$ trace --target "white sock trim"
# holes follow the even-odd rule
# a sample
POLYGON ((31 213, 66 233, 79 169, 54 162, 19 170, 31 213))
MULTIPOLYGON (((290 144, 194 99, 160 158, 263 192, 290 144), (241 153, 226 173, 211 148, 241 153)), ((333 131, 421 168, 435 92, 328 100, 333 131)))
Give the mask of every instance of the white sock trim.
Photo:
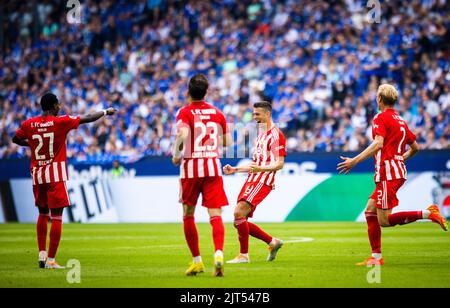
POLYGON ((382 254, 380 253, 372 253, 372 257, 378 260, 382 258, 382 254))
POLYGON ((282 241, 280 239, 273 237, 272 240, 269 245, 271 246, 276 245, 274 244, 278 241, 282 241))
POLYGON ((197 256, 193 258, 193 263, 195 264, 203 262, 202 261, 202 260, 201 256, 197 256))

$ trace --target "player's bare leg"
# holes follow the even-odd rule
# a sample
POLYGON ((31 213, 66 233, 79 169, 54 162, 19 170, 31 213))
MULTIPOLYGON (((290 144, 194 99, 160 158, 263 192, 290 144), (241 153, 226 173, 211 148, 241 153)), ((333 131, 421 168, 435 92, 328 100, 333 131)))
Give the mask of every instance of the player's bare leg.
POLYGON ((220 277, 224 276, 224 257, 223 253, 224 239, 225 230, 221 215, 223 211, 219 208, 209 208, 208 211, 210 218, 210 223, 212 227, 212 232, 215 249, 214 260, 214 267, 213 276, 220 277))
POLYGON ((189 248, 193 257, 193 262, 186 271, 185 274, 189 276, 193 276, 199 273, 204 272, 204 267, 200 253, 198 242, 198 234, 197 229, 195 223, 194 215, 195 211, 195 206, 189 206, 185 204, 183 206, 183 222, 185 238, 189 248))
POLYGON ((59 208, 55 209, 51 209, 51 223, 50 238, 50 242, 48 256, 45 266, 45 268, 52 269, 63 269, 66 267, 61 266, 57 263, 55 259, 58 247, 61 239, 62 223, 63 208, 59 208))
POLYGON ((39 210, 39 215, 36 226, 37 235, 37 239, 39 252, 39 258, 38 265, 39 263, 39 268, 45 268, 45 264, 47 259, 47 255, 46 244, 47 237, 48 221, 50 216, 48 207, 44 207, 46 208, 38 208, 39 210))
POLYGON ((239 239, 240 245, 240 254, 233 259, 226 262, 231 264, 242 263, 249 263, 250 261, 248 253, 249 233, 249 227, 247 221, 247 217, 251 211, 251 205, 244 201, 240 201, 235 209, 234 216, 235 217, 234 221, 234 225, 238 232, 239 239))
POLYGON ((356 264, 356 265, 360 266, 375 265, 383 265, 384 263, 381 252, 381 227, 378 221, 377 212, 376 201, 372 199, 369 199, 366 206, 365 215, 367 223, 368 229, 368 234, 369 240, 372 250, 372 255, 365 260, 356 264))

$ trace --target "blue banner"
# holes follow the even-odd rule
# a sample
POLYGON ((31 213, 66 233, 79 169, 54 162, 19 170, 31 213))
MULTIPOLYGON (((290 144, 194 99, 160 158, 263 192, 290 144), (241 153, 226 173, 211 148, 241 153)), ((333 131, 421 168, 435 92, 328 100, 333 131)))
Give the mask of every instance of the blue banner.
MULTIPOLYGON (((289 154, 286 158, 286 167, 292 173, 305 171, 321 173, 336 173, 336 166, 341 161, 339 156, 346 156, 353 157, 359 153, 297 153, 295 154, 289 154)), ((408 172, 440 171, 446 171, 450 169, 450 150, 441 150, 437 151, 423 151, 406 162, 408 172)), ((172 165, 170 157, 148 157, 138 162, 129 164, 121 164, 127 170, 135 169, 135 176, 154 176, 175 175, 179 174, 179 168, 172 165)), ((0 160, 0 180, 8 180, 12 178, 26 178, 30 176, 29 171, 29 160, 0 160)), ((100 166, 103 171, 112 169, 112 164, 95 164, 73 163, 69 161, 69 163, 77 171, 89 170, 94 166, 100 166)), ((369 159, 356 167, 352 172, 357 173, 370 173, 374 172, 374 164, 373 159, 369 159)), ((222 165, 228 164, 235 165, 239 163, 242 159, 221 159, 222 165)))

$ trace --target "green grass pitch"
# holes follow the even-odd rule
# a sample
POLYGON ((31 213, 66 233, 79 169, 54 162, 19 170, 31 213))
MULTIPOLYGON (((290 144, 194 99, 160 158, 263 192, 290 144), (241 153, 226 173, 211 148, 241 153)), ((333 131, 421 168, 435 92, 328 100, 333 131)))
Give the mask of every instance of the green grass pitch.
MULTIPOLYGON (((59 271, 39 269, 37 265, 37 246, 35 238, 35 226, 31 224, 0 224, 0 287, 151 287, 202 288, 322 287, 450 287, 450 233, 442 231, 438 225, 426 222, 383 229, 383 255, 386 263, 379 273, 380 283, 368 283, 367 277, 372 268, 358 267, 354 265, 370 254, 365 223, 291 223, 259 224, 266 231, 288 242, 283 246, 274 262, 265 262, 268 251, 266 244, 254 239, 250 240, 250 264, 226 264, 224 278, 212 277, 213 248, 210 224, 198 224, 201 251, 207 272, 194 277, 185 277, 184 273, 191 259, 184 237, 182 224, 65 224, 57 259, 62 266, 70 259, 78 259, 81 265, 81 284, 69 284, 66 279, 69 269, 59 271), (291 242, 300 237, 313 238, 311 242, 291 242)), ((236 231, 231 224, 226 224, 225 259, 231 259, 239 252, 236 231)))

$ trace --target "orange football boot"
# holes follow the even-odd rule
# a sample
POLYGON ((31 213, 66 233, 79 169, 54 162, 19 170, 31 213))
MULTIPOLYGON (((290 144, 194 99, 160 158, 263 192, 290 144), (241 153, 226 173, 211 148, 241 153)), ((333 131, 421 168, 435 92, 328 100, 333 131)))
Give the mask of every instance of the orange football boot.
POLYGON ((384 260, 383 258, 379 259, 377 259, 372 256, 371 256, 362 262, 356 263, 357 266, 363 266, 380 265, 384 265, 384 260))
POLYGON ((439 209, 437 205, 432 205, 427 208, 430 212, 430 214, 428 218, 429 219, 433 222, 439 224, 444 231, 448 231, 448 222, 440 213, 439 209))

